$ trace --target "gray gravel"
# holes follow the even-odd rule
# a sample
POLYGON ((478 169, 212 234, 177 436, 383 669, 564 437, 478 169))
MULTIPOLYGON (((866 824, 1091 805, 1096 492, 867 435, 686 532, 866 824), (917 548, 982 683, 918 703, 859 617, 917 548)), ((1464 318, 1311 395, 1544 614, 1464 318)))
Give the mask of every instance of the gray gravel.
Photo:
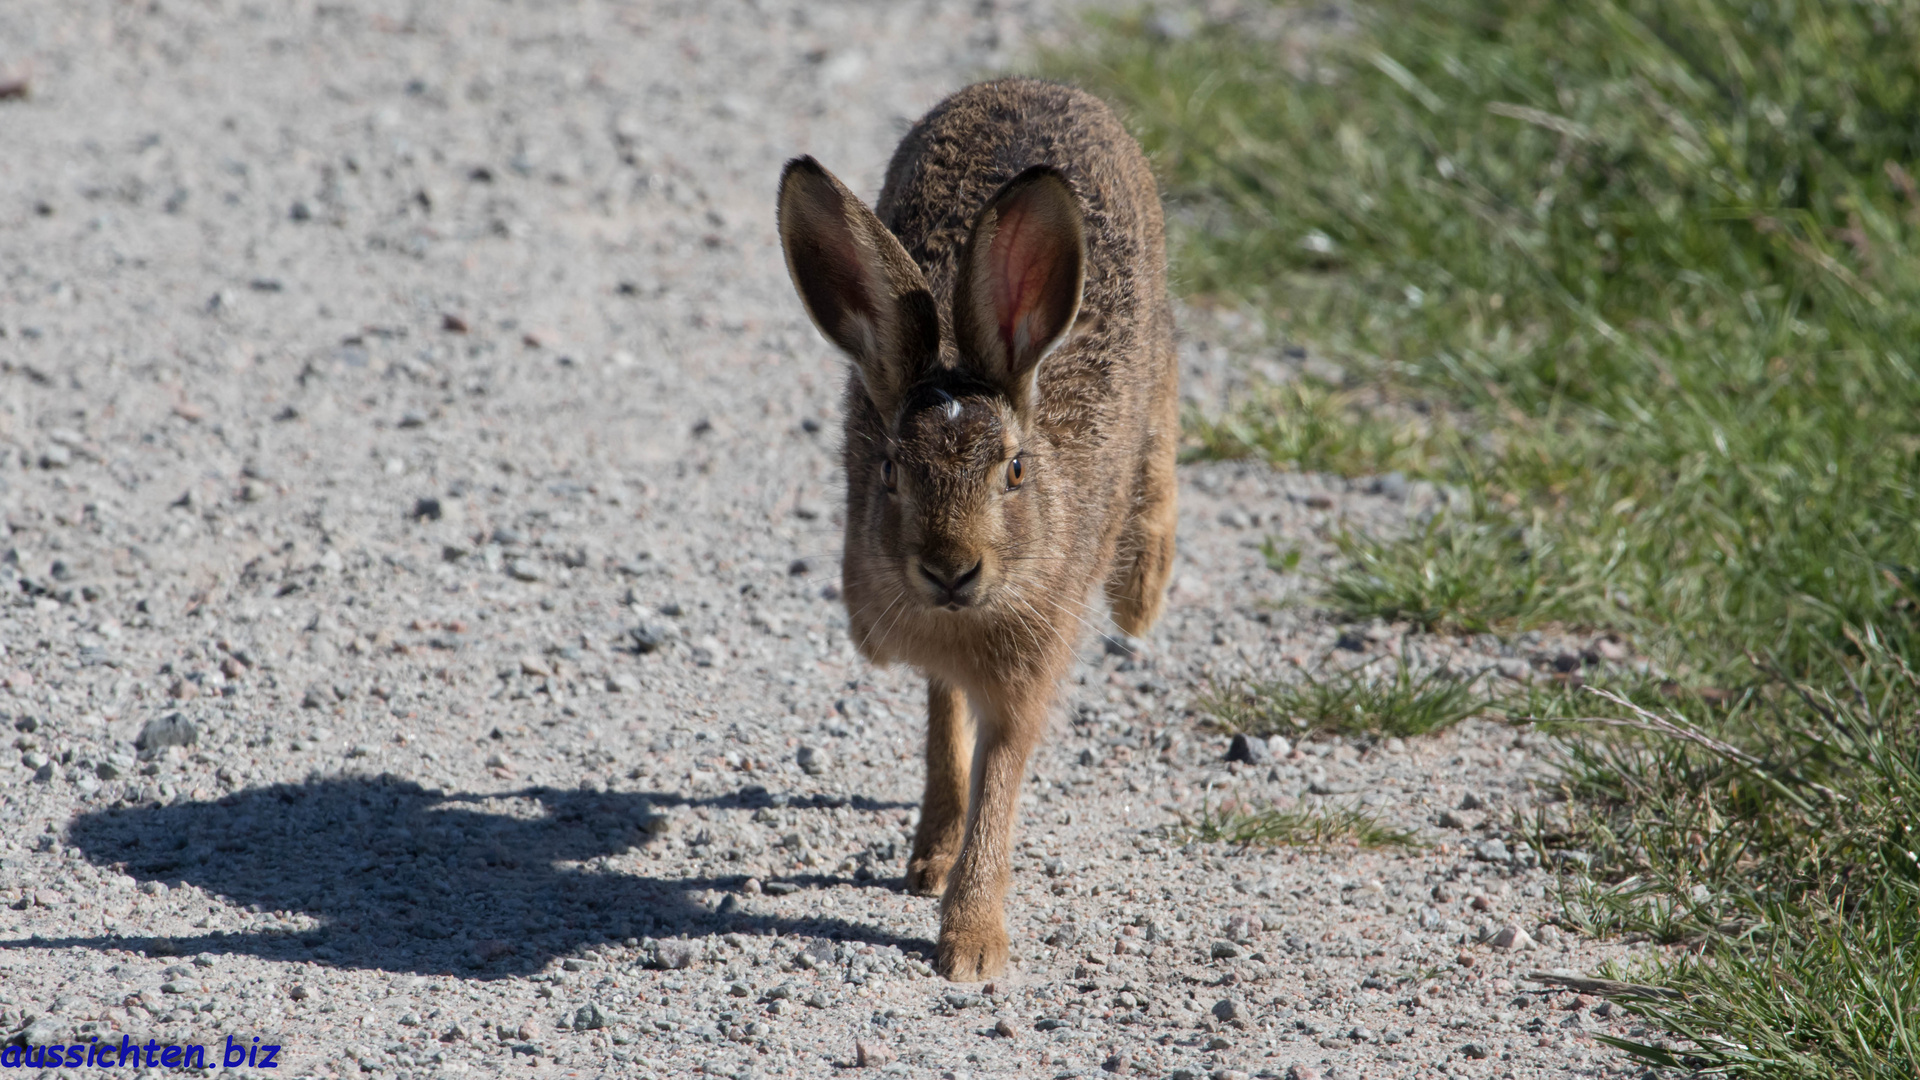
MULTIPOLYGON (((868 195, 905 123, 949 90, 1073 26, 1063 3, 223 2, 0 5, 0 80, 26 73, 32 92, 0 103, 0 588, 0 715, 0 1029, 27 1040, 279 1041, 295 1074, 829 1075, 840 1065, 905 1076, 1077 1075, 1363 1077, 1600 1075, 1627 1067, 1590 1036, 1637 1030, 1596 1002, 1523 982, 1522 972, 1633 956, 1553 928, 1552 878, 1505 828, 1515 812, 1551 811, 1552 745, 1482 722, 1419 742, 1268 744, 1236 754, 1198 722, 1194 700, 1225 680, 1401 654, 1489 679, 1563 678, 1583 664, 1632 662, 1610 642, 1440 640, 1328 621, 1258 550, 1273 535, 1318 565, 1336 528, 1401 529, 1447 495, 1394 477, 1362 485, 1228 464, 1186 469, 1181 560, 1168 616, 1147 642, 1088 638, 1051 741, 1035 760, 1010 908, 1018 973, 993 985, 947 985, 929 972, 936 904, 901 889, 918 792, 922 702, 911 673, 868 669, 849 647, 837 598, 836 359, 791 298, 771 225, 773 184, 785 156, 812 151, 868 195), (1225 800, 1366 807, 1432 842, 1416 853, 1249 851, 1186 843, 1178 822, 1225 800)), ((1189 395, 1200 404, 1313 363, 1233 312, 1186 315, 1189 395)))

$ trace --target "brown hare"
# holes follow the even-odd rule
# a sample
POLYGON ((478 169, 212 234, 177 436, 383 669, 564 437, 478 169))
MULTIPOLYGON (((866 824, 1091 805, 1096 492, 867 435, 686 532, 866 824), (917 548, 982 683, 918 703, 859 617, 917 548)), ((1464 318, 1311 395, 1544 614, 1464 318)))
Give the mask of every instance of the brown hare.
POLYGON ((777 221, 790 275, 814 323, 855 362, 845 397, 846 516, 842 583, 854 643, 874 663, 907 662, 929 679, 926 793, 906 877, 913 892, 943 895, 936 966, 949 979, 971 982, 1003 973, 1010 953, 1002 900, 1009 885, 1012 824, 1026 769, 1086 621, 1095 586, 1102 586, 1119 627, 1142 634, 1158 616, 1175 546, 1176 371, 1158 190, 1139 147, 1100 100, 1071 87, 1026 78, 972 85, 939 104, 908 133, 892 159, 874 212, 809 156, 789 161, 781 180, 777 221))

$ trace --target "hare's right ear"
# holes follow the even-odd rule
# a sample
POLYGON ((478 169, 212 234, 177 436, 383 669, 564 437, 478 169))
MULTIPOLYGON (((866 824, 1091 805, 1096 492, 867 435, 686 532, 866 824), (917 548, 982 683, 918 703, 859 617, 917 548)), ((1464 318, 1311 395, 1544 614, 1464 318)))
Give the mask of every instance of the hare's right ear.
POLYGON ((790 276, 808 312, 823 334, 853 359, 870 398, 883 415, 889 415, 909 385, 937 362, 939 343, 938 313, 925 279, 894 235, 836 178, 809 156, 790 160, 782 174, 778 210, 778 227, 790 276))

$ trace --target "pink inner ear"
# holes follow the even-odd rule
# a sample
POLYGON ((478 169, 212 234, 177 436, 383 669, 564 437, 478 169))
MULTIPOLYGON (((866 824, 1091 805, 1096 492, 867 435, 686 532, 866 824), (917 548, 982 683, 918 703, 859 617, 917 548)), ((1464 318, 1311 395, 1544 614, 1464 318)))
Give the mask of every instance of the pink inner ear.
POLYGON ((1010 208, 1001 215, 992 241, 994 308, 997 316, 999 337, 1010 364, 1018 364, 1034 342, 1037 326, 1047 316, 1041 309, 1048 297, 1052 278, 1058 269, 1047 255, 1043 230, 1037 228, 1032 215, 1017 208, 1010 208))

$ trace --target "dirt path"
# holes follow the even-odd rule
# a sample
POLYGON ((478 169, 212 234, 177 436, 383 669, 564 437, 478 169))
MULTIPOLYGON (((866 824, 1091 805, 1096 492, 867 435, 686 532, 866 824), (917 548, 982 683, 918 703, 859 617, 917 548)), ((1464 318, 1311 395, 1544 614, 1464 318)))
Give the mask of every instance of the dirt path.
MULTIPOLYGON (((1482 928, 1535 931, 1553 911, 1549 877, 1482 846, 1548 771, 1543 749, 1486 724, 1413 745, 1313 745, 1258 767, 1224 764, 1225 741, 1194 726, 1192 700, 1221 679, 1397 652, 1397 628, 1350 633, 1287 601, 1300 584, 1266 570, 1257 543, 1270 533, 1323 558, 1334 523, 1389 529, 1431 497, 1227 465, 1190 469, 1172 613, 1137 657, 1090 638, 1052 741, 1036 761, 1012 916, 1021 971, 989 988, 948 986, 927 974, 936 907, 899 889, 919 778, 920 697, 910 673, 869 670, 848 647, 836 595, 836 405, 842 370, 791 298, 771 227, 773 182, 785 156, 811 151, 870 196, 893 139, 938 96, 1068 25, 1057 4, 938 4, 78 0, 0 6, 0 74, 27 73, 32 95, 0 106, 0 444, 0 705, 9 745, 0 776, 0 1025, 26 1043, 277 1043, 296 1075, 827 1075, 866 1046, 870 1067, 908 1076, 1064 1075, 1107 1069, 1153 1076, 1562 1076, 1622 1068, 1589 1034, 1624 1025, 1518 979, 1530 967, 1591 968, 1602 951, 1565 941, 1518 951, 1468 944, 1482 928), (1433 842, 1415 854, 1263 852, 1190 844, 1168 825, 1226 798, 1364 806, 1433 842)), ((1189 323, 1192 393, 1210 395, 1246 361, 1236 319, 1189 323)), ((1525 671, 1529 652, 1414 642, 1425 662, 1525 671)))

